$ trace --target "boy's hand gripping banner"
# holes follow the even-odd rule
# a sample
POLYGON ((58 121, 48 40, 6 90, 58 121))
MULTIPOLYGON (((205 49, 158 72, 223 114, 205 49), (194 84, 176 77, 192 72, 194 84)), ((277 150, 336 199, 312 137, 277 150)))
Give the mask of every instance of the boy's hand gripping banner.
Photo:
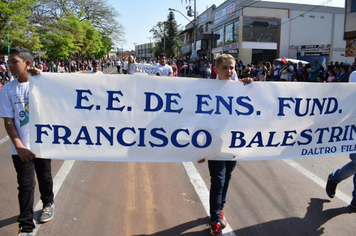
POLYGON ((91 160, 100 161, 178 162, 195 161, 203 158, 221 160, 258 160, 328 156, 356 152, 356 83, 318 83, 256 82, 246 85, 240 82, 189 78, 161 77, 142 75, 104 75, 58 74, 43 73, 30 79, 30 132, 31 150, 39 157, 55 159, 91 160))

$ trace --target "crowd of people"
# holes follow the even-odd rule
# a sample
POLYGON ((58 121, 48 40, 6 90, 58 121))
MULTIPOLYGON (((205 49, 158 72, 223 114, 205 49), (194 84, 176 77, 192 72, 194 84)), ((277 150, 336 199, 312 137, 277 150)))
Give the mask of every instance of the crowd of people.
MULTIPOLYGON (((275 60, 272 65, 269 61, 265 62, 251 63, 245 65, 240 61, 236 63, 235 68, 236 73, 240 78, 249 77, 253 78, 256 81, 269 81, 314 82, 348 82, 349 77, 352 72, 355 71, 355 62, 352 65, 341 62, 330 62, 328 66, 325 68, 315 60, 313 64, 303 64, 301 61, 296 64, 289 61, 282 61, 275 60)), ((215 60, 199 60, 195 62, 189 61, 179 60, 176 62, 172 61, 168 61, 168 64, 178 68, 178 76, 185 77, 198 77, 216 79, 215 67, 215 60)))
MULTIPOLYGON (((235 66, 235 72, 239 78, 250 77, 257 81, 316 82, 347 82, 351 73, 356 70, 354 62, 352 65, 341 62, 331 62, 325 67, 316 61, 312 64, 307 64, 300 62, 294 64, 290 61, 276 60, 272 63, 268 61, 260 61, 256 63, 252 62, 246 65, 242 61, 238 61, 235 66)), ((44 72, 58 73, 84 71, 93 73, 93 63, 98 66, 98 71, 103 72, 105 68, 116 67, 119 74, 134 74, 134 64, 138 63, 155 65, 159 65, 159 59, 137 59, 132 55, 126 58, 93 60, 87 59, 79 62, 67 60, 66 61, 52 60, 34 60, 33 66, 44 72)), ((173 60, 167 59, 166 62, 172 69, 172 76, 187 77, 198 77, 210 79, 216 79, 216 74, 215 70, 216 60, 173 60)), ((0 61, 0 66, 1 86, 7 81, 11 81, 13 78, 9 70, 5 61, 0 61)))

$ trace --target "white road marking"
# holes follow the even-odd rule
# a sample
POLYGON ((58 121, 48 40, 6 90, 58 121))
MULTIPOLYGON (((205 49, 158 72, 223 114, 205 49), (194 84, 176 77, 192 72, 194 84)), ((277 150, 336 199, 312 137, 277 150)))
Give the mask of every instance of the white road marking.
POLYGON ((4 143, 10 139, 8 135, 6 136, 0 140, 0 145, 4 143))
POLYGON ((111 73, 117 72, 117 68, 108 73, 111 74, 113 74, 111 73))
MULTIPOLYGON (((61 167, 56 175, 53 180, 53 187, 54 196, 55 198, 59 191, 59 190, 66 178, 69 173, 75 162, 76 161, 70 160, 65 160, 61 167)), ((39 200, 34 209, 35 215, 34 214, 34 219, 39 219, 40 217, 41 212, 42 208, 42 202, 43 201, 39 200)), ((37 232, 40 228, 41 224, 37 224, 36 220, 35 222, 36 228, 34 229, 33 234, 34 235, 36 235, 37 232)))
MULTIPOLYGON (((322 179, 310 172, 306 169, 294 161, 290 159, 283 159, 284 163, 285 162, 307 177, 314 182, 320 186, 324 189, 325 189, 326 183, 326 181, 322 179)), ((350 197, 339 190, 337 190, 336 193, 335 197, 336 197, 348 204, 350 204, 351 200, 352 200, 351 197, 350 197)))
MULTIPOLYGON (((210 215, 209 210, 209 191, 204 181, 197 170, 192 162, 184 162, 183 165, 197 194, 198 195, 207 214, 210 215)), ((324 189, 326 185, 326 181, 323 180, 312 173, 294 161, 289 159, 283 159, 284 163, 285 162, 302 174, 307 177, 314 182, 324 189)), ((347 195, 342 192, 343 191, 337 190, 335 197, 336 197, 348 204, 353 200, 347 195)), ((229 224, 223 231, 223 235, 230 236, 236 236, 229 224)))
MULTIPOLYGON (((209 214, 210 216, 209 209, 209 191, 204 181, 192 162, 183 162, 183 166, 184 166, 186 171, 195 190, 200 199, 205 210, 208 216, 209 214)), ((228 223, 226 227, 223 231, 223 235, 228 236, 236 236, 236 235, 228 223)))

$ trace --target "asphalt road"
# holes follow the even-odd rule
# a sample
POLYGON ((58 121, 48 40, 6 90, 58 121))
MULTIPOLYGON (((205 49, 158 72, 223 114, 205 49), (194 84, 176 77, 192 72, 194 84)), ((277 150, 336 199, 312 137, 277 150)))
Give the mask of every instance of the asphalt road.
MULTIPOLYGON (((209 217, 207 213, 208 201, 209 175, 207 164, 187 163, 135 163, 71 161, 53 160, 52 164, 55 187, 55 216, 52 221, 44 224, 38 224, 34 235, 41 236, 75 236, 79 235, 100 236, 132 236, 145 235, 172 236, 179 235, 192 236, 209 235, 208 225, 209 217)), ((348 155, 337 156, 291 160, 257 161, 239 161, 231 179, 226 207, 224 211, 230 227, 224 230, 224 235, 240 236, 249 235, 273 236, 300 235, 329 235, 346 236, 355 235, 356 211, 348 206, 353 188, 351 177, 340 184, 335 199, 329 199, 324 188, 328 174, 348 162, 348 155)), ((0 236, 16 235, 18 227, 16 220, 18 215, 17 189, 16 176, 10 153, 10 144, 4 128, 1 123, 0 130, 0 236)), ((41 205, 37 185, 34 203, 37 211, 41 205)), ((116 73, 116 68, 106 68, 105 73, 116 73)))

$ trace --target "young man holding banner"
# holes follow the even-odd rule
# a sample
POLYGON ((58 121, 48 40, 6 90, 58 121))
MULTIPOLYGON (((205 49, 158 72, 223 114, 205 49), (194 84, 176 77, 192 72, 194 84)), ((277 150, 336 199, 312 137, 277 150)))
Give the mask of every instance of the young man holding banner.
MULTIPOLYGON (((223 161, 209 160, 208 163, 209 173, 210 171, 211 182, 209 202, 210 206, 210 236, 222 236, 222 229, 227 226, 227 222, 225 216, 224 218, 223 210, 226 200, 227 193, 233 170, 234 170, 236 165, 236 161, 223 161)), ((250 84, 253 80, 247 77, 243 79, 238 79, 235 70, 235 66, 236 62, 234 57, 229 54, 222 54, 216 59, 216 63, 215 70, 217 74, 217 79, 222 80, 233 80, 236 78, 245 84, 250 84)), ((206 160, 203 159, 197 162, 202 163, 206 160)))
MULTIPOLYGON (((356 209, 356 153, 351 153, 350 156, 351 161, 345 165, 329 175, 327 181, 326 190, 327 194, 330 198, 334 198, 336 190, 337 185, 342 181, 348 178, 352 175, 353 175, 353 181, 354 187, 353 194, 353 198, 350 204, 350 206, 356 209)), ((355 71, 350 74, 349 82, 356 82, 356 71, 355 71)))
POLYGON ((173 71, 172 67, 166 64, 166 54, 162 53, 159 57, 159 65, 156 66, 156 71, 155 71, 157 76, 173 76, 173 71))
POLYGON ((33 219, 34 215, 33 211, 35 182, 35 171, 37 176, 43 207, 42 213, 40 218, 40 222, 48 222, 53 218, 54 212, 54 207, 53 203, 54 199, 53 186, 53 182, 51 172, 51 159, 36 158, 36 155, 30 150, 29 143, 30 139, 29 134, 29 72, 36 74, 40 73, 38 69, 31 68, 33 57, 29 50, 20 47, 16 47, 10 50, 9 69, 13 75, 19 78, 6 84, 2 89, 0 93, 0 117, 4 119, 5 128, 12 142, 11 152, 14 166, 17 173, 18 188, 19 192, 18 196, 20 208, 20 214, 18 218, 19 226, 19 236, 26 236, 31 235, 35 226, 33 219))
POLYGON ((92 61, 92 65, 93 69, 92 70, 87 73, 89 74, 104 74, 100 71, 99 70, 99 66, 97 61, 95 60, 92 61))

